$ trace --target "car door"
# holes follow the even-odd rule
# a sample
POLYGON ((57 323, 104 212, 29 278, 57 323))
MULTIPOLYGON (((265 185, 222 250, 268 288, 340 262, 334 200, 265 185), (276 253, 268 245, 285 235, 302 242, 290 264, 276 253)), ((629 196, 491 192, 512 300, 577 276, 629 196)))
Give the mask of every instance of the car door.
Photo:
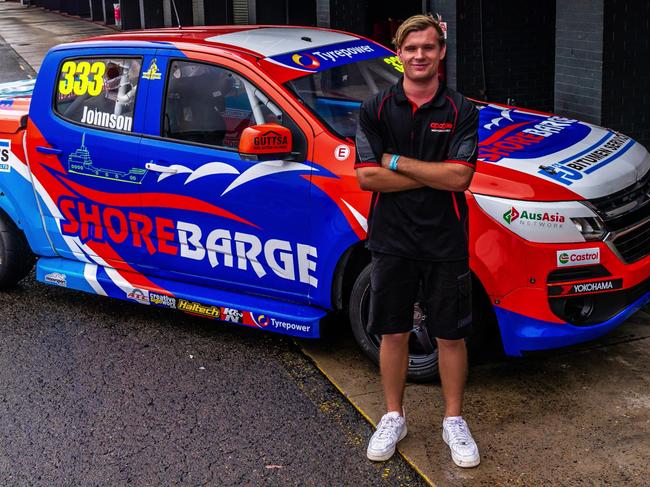
MULTIPOLYGON (((155 227, 155 252, 148 258, 153 272, 171 279, 193 282, 222 289, 279 297, 296 301, 307 301, 310 288, 317 286, 316 273, 318 249, 312 245, 309 229, 311 165, 306 161, 307 139, 295 122, 248 77, 243 76, 235 64, 170 58, 165 63, 164 84, 149 93, 147 120, 152 123, 142 143, 142 164, 149 168, 151 176, 145 179, 141 188, 148 204, 146 210, 155 227), (289 160, 249 160, 238 153, 238 144, 243 130, 249 126, 269 122, 277 123, 291 128, 294 156, 289 160)), ((158 55, 159 65, 165 57, 158 55)))
MULTIPOLYGON (((121 268, 139 268, 145 249, 141 232, 146 223, 137 210, 141 205, 140 188, 148 172, 140 162, 138 155, 145 108, 146 83, 144 66, 151 64, 154 49, 107 49, 99 52, 63 51, 51 54, 42 76, 50 78, 53 90, 52 110, 34 111, 30 115, 29 144, 36 147, 35 157, 30 159, 31 167, 42 188, 45 224, 55 250, 62 257, 121 268)), ((51 95, 40 94, 40 99, 50 99, 51 95)))

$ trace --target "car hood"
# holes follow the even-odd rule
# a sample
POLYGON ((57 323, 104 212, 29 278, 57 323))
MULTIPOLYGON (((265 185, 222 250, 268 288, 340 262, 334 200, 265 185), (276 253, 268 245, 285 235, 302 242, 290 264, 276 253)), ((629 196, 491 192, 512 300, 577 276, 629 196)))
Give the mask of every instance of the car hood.
POLYGON ((608 195, 634 184, 650 169, 650 157, 644 147, 623 134, 573 119, 498 105, 480 105, 478 170, 471 188, 472 192, 525 200, 543 200, 592 199, 608 195))

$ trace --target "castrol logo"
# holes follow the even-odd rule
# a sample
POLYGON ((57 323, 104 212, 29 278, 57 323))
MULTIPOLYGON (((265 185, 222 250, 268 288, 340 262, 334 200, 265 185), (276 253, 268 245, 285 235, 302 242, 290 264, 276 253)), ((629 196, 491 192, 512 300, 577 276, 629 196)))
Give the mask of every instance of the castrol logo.
POLYGON ((559 267, 578 266, 596 264, 600 263, 600 248, 590 248, 588 249, 578 249, 557 251, 556 256, 557 260, 556 265, 559 267))

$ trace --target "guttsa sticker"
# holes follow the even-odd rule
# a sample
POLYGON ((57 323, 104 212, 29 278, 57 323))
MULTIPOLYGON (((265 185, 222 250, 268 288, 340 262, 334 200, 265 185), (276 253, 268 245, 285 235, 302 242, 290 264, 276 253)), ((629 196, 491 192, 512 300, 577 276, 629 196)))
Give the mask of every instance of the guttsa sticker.
POLYGON ((58 87, 58 93, 64 96, 72 94, 79 96, 86 95, 97 96, 102 92, 104 85, 104 75, 106 71, 106 66, 104 62, 98 61, 92 63, 85 61, 66 61, 63 65, 61 71, 61 77, 58 87))

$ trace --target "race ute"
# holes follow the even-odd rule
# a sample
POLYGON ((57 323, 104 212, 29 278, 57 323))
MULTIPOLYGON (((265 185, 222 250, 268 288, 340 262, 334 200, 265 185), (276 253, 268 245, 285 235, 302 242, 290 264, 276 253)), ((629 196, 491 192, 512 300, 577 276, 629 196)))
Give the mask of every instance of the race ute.
MULTIPOLYGON (((371 194, 359 189, 354 170, 356 125, 361 100, 398 81, 403 69, 395 53, 365 38, 333 30, 280 26, 224 26, 127 32, 61 45, 48 52, 36 81, 0 86, 0 287, 12 286, 35 267, 40 282, 304 338, 318 338, 322 319, 332 313, 347 313, 360 348, 377 363, 380 338, 367 333, 370 256, 364 245, 371 194)), ((474 300, 474 347, 488 346, 484 331, 497 326, 504 350, 511 355, 580 343, 604 335, 650 301, 650 157, 645 148, 623 134, 564 117, 507 106, 476 102, 480 110, 480 150, 478 168, 468 192, 470 252, 474 300)), ((414 310, 409 367, 410 380, 430 380, 437 372, 436 342, 427 334, 427 310, 417 305, 414 310)))

